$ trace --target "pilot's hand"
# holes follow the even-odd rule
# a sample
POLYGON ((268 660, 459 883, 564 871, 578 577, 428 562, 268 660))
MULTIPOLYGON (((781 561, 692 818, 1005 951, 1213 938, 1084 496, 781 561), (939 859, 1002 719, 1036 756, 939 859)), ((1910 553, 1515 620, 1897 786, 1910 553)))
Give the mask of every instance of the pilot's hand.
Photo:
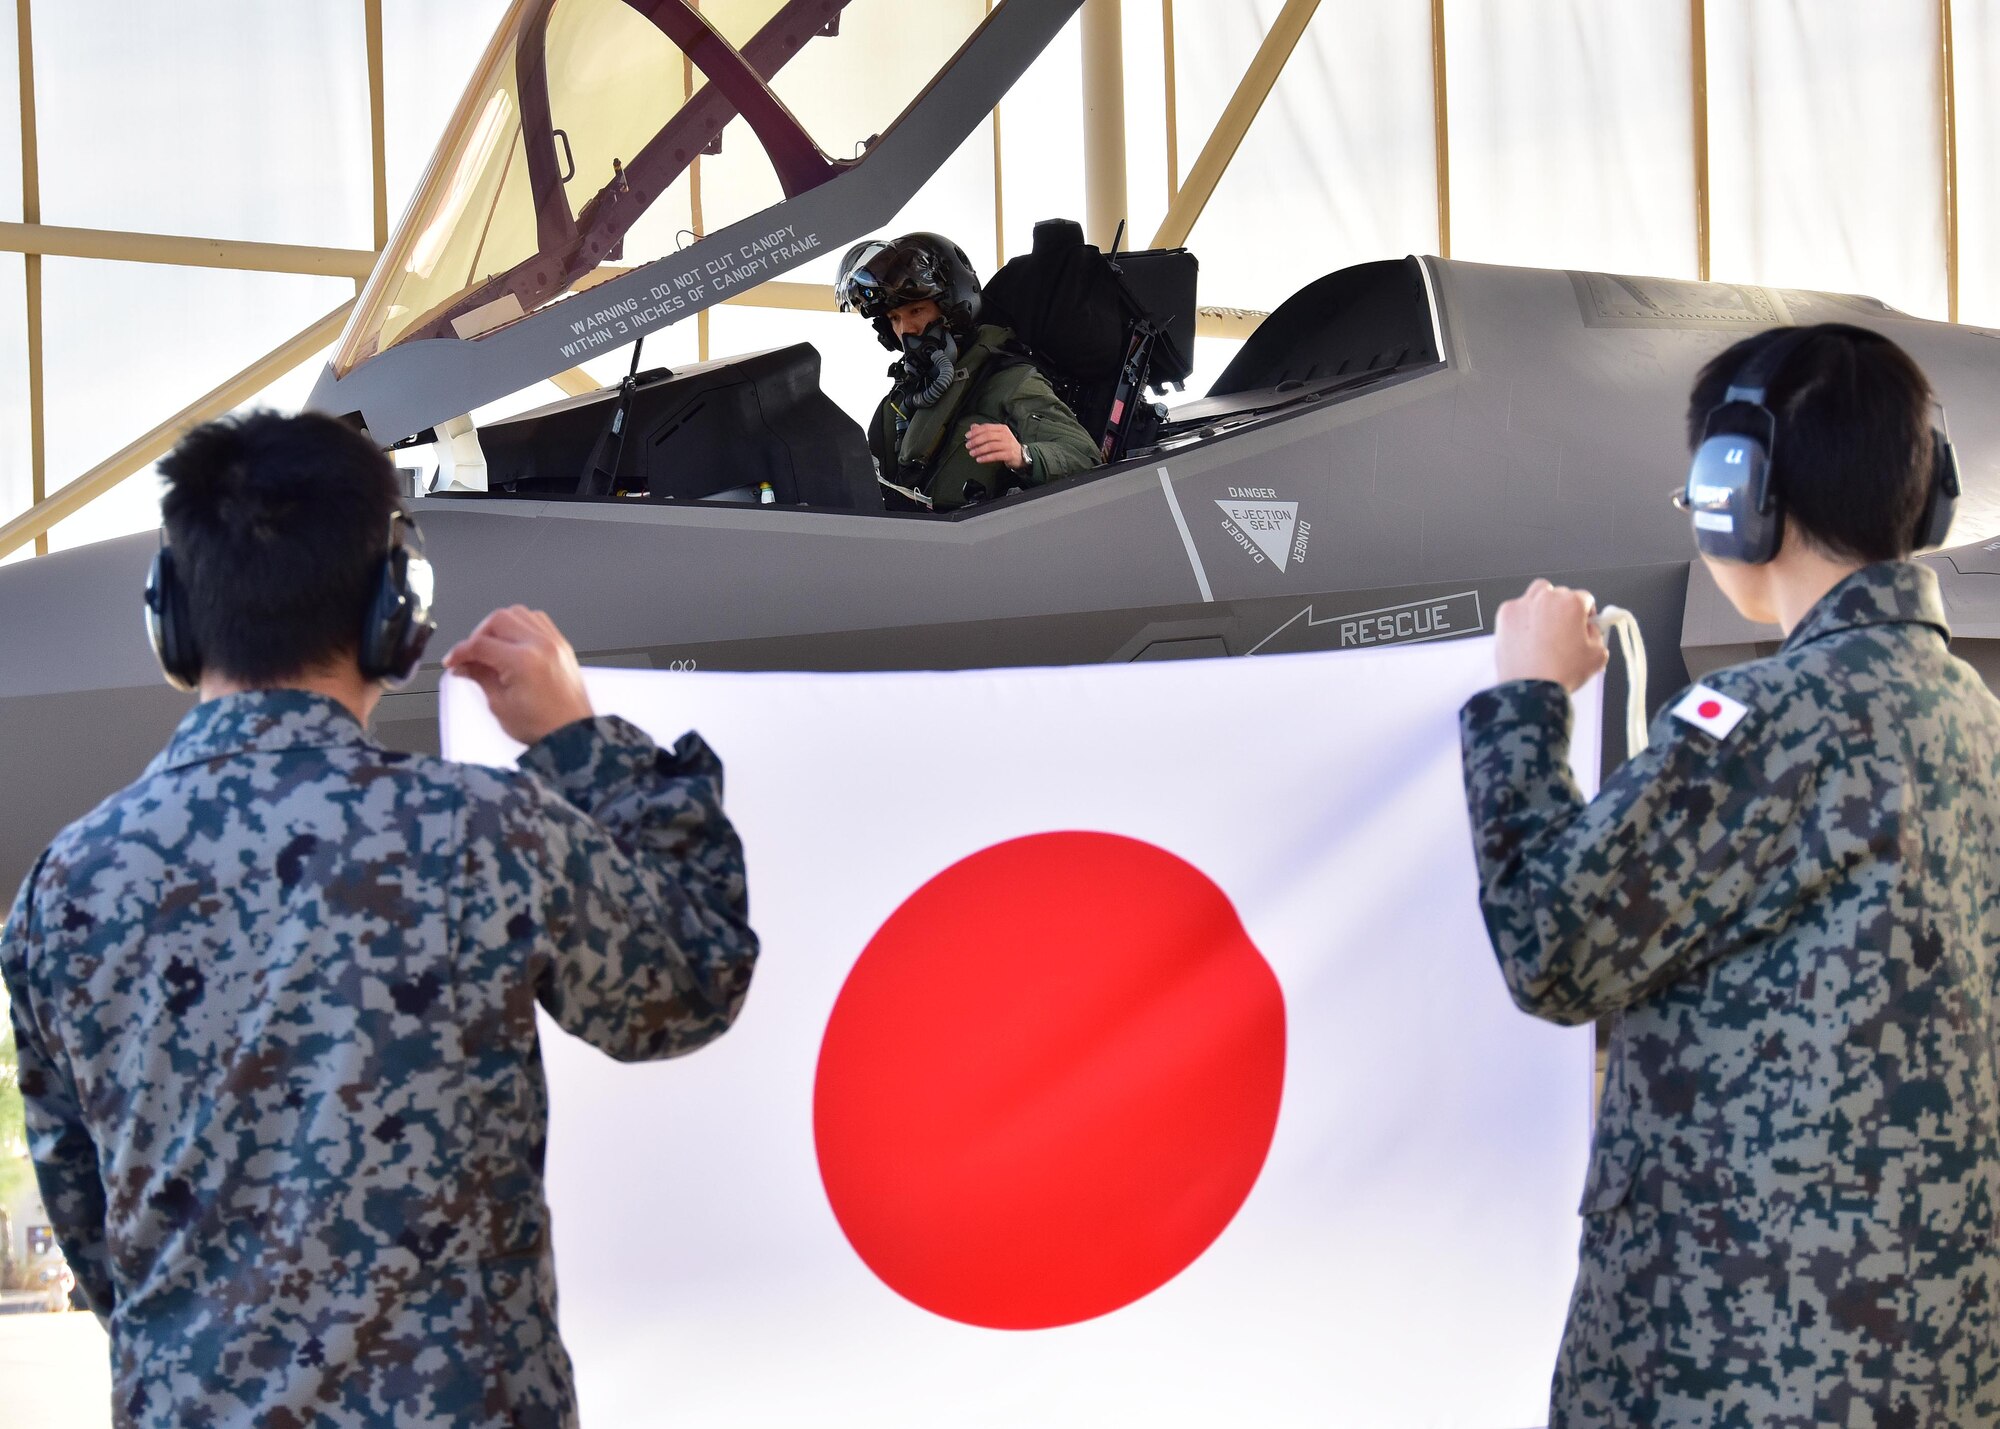
POLYGON ((577 720, 591 718, 593 712, 573 649, 546 613, 517 605, 493 611, 472 634, 451 649, 444 658, 444 669, 478 683, 498 723, 513 740, 528 745, 577 720))
POLYGON ((1011 470, 1021 470, 1028 464, 1024 447, 1008 426, 997 423, 982 423, 970 426, 966 440, 967 452, 977 461, 984 463, 997 463, 1011 470))
POLYGON ((1573 693, 1607 666, 1608 652, 1604 635, 1594 621, 1595 600, 1588 592, 1553 585, 1545 579, 1536 579, 1519 598, 1502 603, 1496 615, 1495 667, 1500 681, 1543 679, 1555 681, 1573 693))

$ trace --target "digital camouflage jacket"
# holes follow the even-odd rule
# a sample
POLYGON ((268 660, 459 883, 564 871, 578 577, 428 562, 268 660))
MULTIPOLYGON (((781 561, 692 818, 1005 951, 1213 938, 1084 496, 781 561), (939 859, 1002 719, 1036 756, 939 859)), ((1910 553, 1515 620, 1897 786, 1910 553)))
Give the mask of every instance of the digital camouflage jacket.
POLYGON ((1037 368, 1024 359, 1010 359, 1005 350, 1013 338, 1009 329, 988 325, 978 328, 973 344, 961 358, 956 381, 933 406, 903 413, 893 392, 878 409, 870 428, 870 447, 883 477, 923 492, 938 510, 956 509, 972 500, 999 495, 1011 485, 1037 486, 1102 464, 1097 445, 1037 368), (976 462, 965 448, 970 426, 983 423, 1006 424, 1022 444, 1030 463, 1024 472, 1005 472, 998 464, 976 462))
POLYGON ((1964 1428, 2000 1423, 2000 1254, 1996 1254, 1996 1182, 2000 1180, 2000 1066, 1996 1066, 1995 953, 2000 946, 2000 708, 1971 668, 1952 656, 1935 575, 1923 565, 1870 565, 1832 588, 1771 657, 1711 675, 1694 713, 1746 711, 1720 736, 1668 711, 1652 724, 1652 745, 1584 805, 1566 767, 1569 703, 1559 685, 1516 681, 1479 694, 1462 711, 1464 765, 1487 925, 1508 987, 1527 1012, 1567 1024, 1612 1014, 1608 1069, 1584 1198, 1579 1272, 1554 1379, 1551 1425, 1964 1428))
POLYGON ((554 1429, 576 1423, 570 1364, 558 1337, 543 1169, 547 1117, 535 1008, 618 1059, 657 1059, 691 1051, 724 1032, 743 1002, 755 957, 739 843, 721 809, 721 766, 694 734, 668 752, 616 718, 574 723, 528 749, 514 773, 383 751, 338 703, 300 691, 235 695, 197 705, 143 777, 58 836, 23 887, 0 947, 17 1036, 32 1155, 61 1244, 111 1337, 115 1421, 121 1426, 479 1426, 554 1429))

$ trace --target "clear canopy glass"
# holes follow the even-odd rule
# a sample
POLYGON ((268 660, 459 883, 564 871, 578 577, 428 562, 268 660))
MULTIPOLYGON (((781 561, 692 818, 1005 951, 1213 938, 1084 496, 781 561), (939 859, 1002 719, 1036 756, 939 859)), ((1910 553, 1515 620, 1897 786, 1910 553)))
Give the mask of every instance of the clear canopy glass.
POLYGON ((487 51, 401 225, 366 289, 335 360, 340 373, 399 343, 420 339, 474 340, 590 285, 601 265, 641 263, 834 177, 895 121, 984 19, 975 0, 516 0, 487 51), (882 40, 902 29, 922 33, 927 64, 882 66, 882 40))

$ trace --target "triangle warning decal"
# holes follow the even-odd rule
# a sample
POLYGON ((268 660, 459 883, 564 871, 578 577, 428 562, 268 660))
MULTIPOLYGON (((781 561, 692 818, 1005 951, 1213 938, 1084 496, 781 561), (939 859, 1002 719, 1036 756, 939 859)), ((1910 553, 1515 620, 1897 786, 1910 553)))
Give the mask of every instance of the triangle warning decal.
POLYGON ((1217 504, 1233 527, 1282 572, 1287 564, 1297 520, 1298 503, 1273 501, 1231 501, 1217 500, 1217 504))

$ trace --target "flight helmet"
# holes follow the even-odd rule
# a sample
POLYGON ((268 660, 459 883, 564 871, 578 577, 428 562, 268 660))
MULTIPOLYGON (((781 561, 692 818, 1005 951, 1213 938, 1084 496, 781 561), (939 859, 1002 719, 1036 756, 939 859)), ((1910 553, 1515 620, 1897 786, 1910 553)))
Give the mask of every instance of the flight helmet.
POLYGON ((900 347, 888 325, 887 314, 897 308, 926 299, 937 302, 951 336, 968 342, 977 325, 981 304, 981 284, 964 251, 949 239, 932 232, 915 232, 890 241, 872 240, 855 245, 843 259, 835 293, 842 311, 856 311, 872 322, 884 346, 897 351, 900 347))

